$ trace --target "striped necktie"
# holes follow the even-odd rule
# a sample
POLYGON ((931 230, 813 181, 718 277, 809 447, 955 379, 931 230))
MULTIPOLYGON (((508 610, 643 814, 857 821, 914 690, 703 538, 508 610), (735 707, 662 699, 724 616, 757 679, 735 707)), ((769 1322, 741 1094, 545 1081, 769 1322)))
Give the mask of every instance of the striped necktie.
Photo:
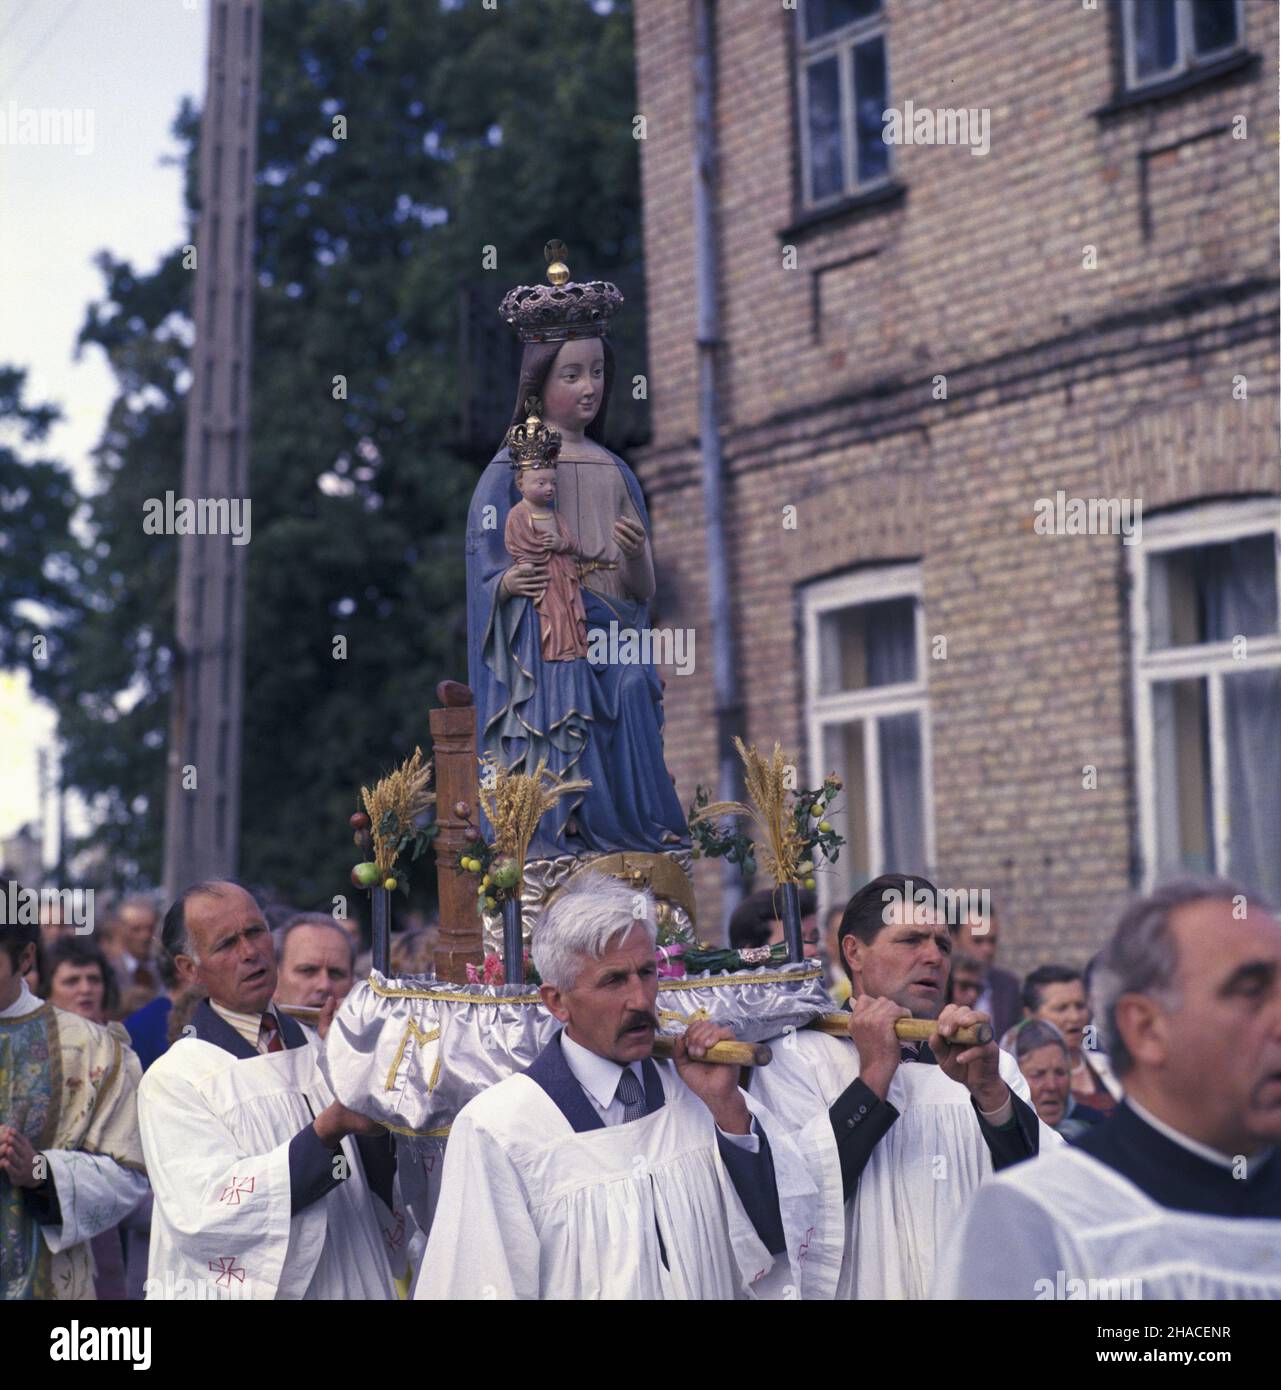
POLYGON ((616 1089, 616 1097, 624 1106, 624 1114, 623 1123, 628 1123, 646 1117, 646 1107, 643 1087, 630 1067, 624 1067, 616 1089))
POLYGON ((263 1014, 260 1029, 260 1041, 267 1040, 267 1053, 275 1053, 284 1050, 284 1045, 280 1033, 279 1025, 273 1013, 268 1011, 263 1014))

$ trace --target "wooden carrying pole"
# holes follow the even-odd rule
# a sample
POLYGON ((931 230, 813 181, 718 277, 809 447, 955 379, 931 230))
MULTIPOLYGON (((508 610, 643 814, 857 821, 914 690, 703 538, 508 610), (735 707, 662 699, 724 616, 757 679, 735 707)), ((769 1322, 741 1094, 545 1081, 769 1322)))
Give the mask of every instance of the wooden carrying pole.
MULTIPOLYGON (((699 1061, 709 1063, 747 1067, 766 1066, 772 1059, 771 1049, 765 1044, 744 1042, 730 1039, 715 1043, 699 1061)), ((653 1056, 660 1060, 671 1060, 674 1055, 674 1038, 660 1035, 655 1038, 653 1056)))
MULTIPOLYGON (((913 1042, 926 1041, 934 1035, 937 1025, 933 1019, 900 1018, 895 1024, 895 1034, 901 1042, 913 1042)), ((833 1012, 817 1016, 808 1026, 831 1036, 848 1037, 850 1016, 849 1012, 833 1012)), ((989 1024, 982 1024, 958 1029, 951 1039, 952 1045, 971 1046, 981 1046, 991 1042, 994 1035, 989 1024)))
POLYGON ((457 858, 473 835, 454 808, 462 803, 474 820, 478 819, 478 792, 475 711, 471 688, 458 682, 444 681, 437 686, 436 694, 441 706, 429 711, 436 779, 438 833, 435 840, 440 923, 435 965, 438 980, 465 984, 467 963, 479 966, 483 959, 483 925, 475 909, 474 885, 470 879, 452 870, 457 858))
MULTIPOLYGON (((732 1039, 715 1043, 701 1060, 709 1063, 745 1067, 767 1066, 773 1058, 769 1045, 732 1039)), ((935 1026, 932 1020, 902 1019, 896 1022, 896 1034, 901 1041, 923 1041, 932 1036, 935 1026)), ((848 1036, 848 1014, 834 1013, 818 1016, 810 1026, 835 1036, 848 1036)), ((992 1034, 988 1024, 958 1030, 953 1041, 959 1045, 982 1045, 991 1040, 992 1034)), ((285 1012, 314 1027, 320 1010, 301 1006, 277 1005, 285 1012)), ((653 1056, 660 1060, 672 1060, 674 1053, 674 1039, 660 1034, 655 1038, 653 1056)))

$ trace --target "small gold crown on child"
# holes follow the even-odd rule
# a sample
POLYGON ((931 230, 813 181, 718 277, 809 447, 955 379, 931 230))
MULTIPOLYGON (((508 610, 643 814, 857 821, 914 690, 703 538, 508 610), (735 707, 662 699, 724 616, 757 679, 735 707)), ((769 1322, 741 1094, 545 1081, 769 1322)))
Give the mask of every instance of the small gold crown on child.
POLYGON ((541 417, 543 407, 540 397, 530 395, 524 404, 527 419, 510 427, 505 437, 505 442, 510 454, 510 467, 515 470, 554 463, 561 447, 561 436, 559 431, 544 424, 541 417))

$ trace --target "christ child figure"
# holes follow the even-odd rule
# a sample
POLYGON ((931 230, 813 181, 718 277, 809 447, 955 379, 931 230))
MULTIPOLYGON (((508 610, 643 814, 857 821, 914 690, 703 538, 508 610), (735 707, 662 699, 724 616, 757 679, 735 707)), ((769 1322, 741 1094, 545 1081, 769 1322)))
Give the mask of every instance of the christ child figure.
POLYGON ((515 561, 545 565, 548 583, 533 604, 539 616, 542 660, 546 661, 568 661, 587 657, 586 615, 581 592, 578 561, 578 542, 556 510, 556 461, 560 446, 559 433, 544 426, 536 413, 537 402, 530 402, 531 410, 526 422, 511 429, 508 442, 515 474, 515 485, 522 498, 509 512, 504 533, 505 548, 515 561))

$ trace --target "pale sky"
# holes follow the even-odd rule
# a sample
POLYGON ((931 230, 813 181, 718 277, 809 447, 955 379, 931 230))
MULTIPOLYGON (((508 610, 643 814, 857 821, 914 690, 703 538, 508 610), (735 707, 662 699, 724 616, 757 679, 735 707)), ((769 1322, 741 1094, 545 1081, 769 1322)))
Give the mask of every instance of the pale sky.
MULTIPOLYGON (((180 169, 159 162, 180 150, 169 131, 184 93, 202 104, 209 0, 0 0, 0 361, 29 368, 28 399, 58 403, 67 419, 50 434, 44 452, 73 466, 82 487, 89 481, 90 451, 98 441, 112 397, 113 378, 97 348, 73 362, 74 342, 88 303, 101 296, 102 280, 92 258, 103 247, 145 272, 154 268, 162 254, 185 238, 180 169), (72 145, 19 143, 27 111, 72 111, 72 145)), ((24 676, 0 671, 0 837, 35 817, 37 799, 36 748, 52 741, 53 714, 30 699, 24 676)))

